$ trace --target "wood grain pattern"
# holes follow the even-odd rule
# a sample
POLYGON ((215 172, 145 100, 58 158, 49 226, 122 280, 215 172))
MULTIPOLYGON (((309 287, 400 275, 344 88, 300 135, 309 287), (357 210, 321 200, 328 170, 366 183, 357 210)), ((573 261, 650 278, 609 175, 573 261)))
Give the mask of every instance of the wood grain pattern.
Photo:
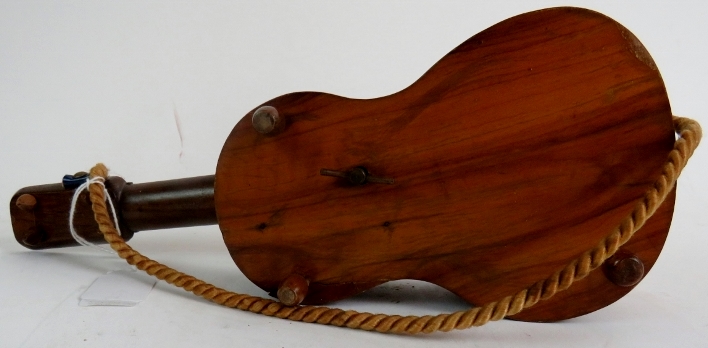
MULTIPOLYGON (((137 184, 128 183, 120 177, 112 176, 105 183, 115 205, 122 236, 125 240, 129 240, 135 232, 148 230, 216 224, 213 193, 214 187, 214 175, 137 184)), ((52 184, 26 187, 15 193, 10 203, 10 210, 15 238, 21 245, 34 250, 80 245, 72 236, 67 223, 74 189, 67 189, 60 183, 52 184), (24 195, 30 195, 37 201, 32 209, 21 209, 15 202, 24 195)), ((77 201, 74 225, 78 234, 93 243, 105 243, 104 237, 97 229, 87 192, 82 192, 77 201)))
MULTIPOLYGON (((657 176, 674 140, 670 107, 661 76, 646 50, 628 30, 609 18, 589 10, 557 8, 529 13, 506 20, 470 38, 443 58, 411 86, 396 94, 371 100, 359 100, 310 91, 285 95, 260 104, 276 107, 284 125, 280 131, 265 135, 257 133, 250 123, 252 111, 238 123, 226 141, 218 162, 215 184, 215 209, 225 242, 236 264, 253 283, 274 294, 279 284, 291 274, 300 274, 311 282, 305 303, 323 303, 347 297, 392 279, 418 279, 438 284, 476 305, 509 295, 548 275, 598 242, 627 214, 657 176), (393 185, 351 185, 341 179, 318 175, 322 168, 344 171, 361 165, 377 176, 396 179, 393 185)), ((522 320, 551 321, 582 315, 612 303, 631 289, 614 286, 599 271, 555 298, 515 317, 522 320)), ((657 258, 667 234, 673 208, 673 196, 626 248, 643 259, 648 270, 657 258)))

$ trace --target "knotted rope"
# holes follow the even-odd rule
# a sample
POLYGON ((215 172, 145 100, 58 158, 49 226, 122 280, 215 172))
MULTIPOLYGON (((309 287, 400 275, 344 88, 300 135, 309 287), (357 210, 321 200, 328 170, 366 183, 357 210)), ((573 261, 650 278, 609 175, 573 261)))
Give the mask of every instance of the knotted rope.
MULTIPOLYGON (((496 301, 462 311, 431 316, 406 316, 365 313, 321 306, 286 306, 274 300, 227 291, 166 266, 143 255, 126 244, 116 230, 108 213, 104 188, 95 182, 89 185, 90 198, 96 222, 111 248, 131 265, 153 276, 218 304, 251 312, 284 319, 389 333, 428 333, 480 326, 515 314, 553 296, 560 291, 566 290, 576 281, 582 279, 608 259, 640 229, 662 203, 673 188, 677 178, 700 141, 702 133, 698 123, 687 118, 673 117, 674 129, 679 136, 663 167, 662 174, 637 204, 631 213, 624 218, 617 227, 594 247, 570 262, 563 268, 525 289, 496 301)), ((108 168, 99 163, 90 170, 90 178, 107 178, 108 168)))

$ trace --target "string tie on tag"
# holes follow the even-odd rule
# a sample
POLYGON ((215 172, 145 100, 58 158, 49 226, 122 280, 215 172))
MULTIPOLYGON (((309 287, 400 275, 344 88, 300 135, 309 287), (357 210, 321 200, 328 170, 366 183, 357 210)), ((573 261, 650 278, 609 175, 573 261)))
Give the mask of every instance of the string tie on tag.
MULTIPOLYGON (((115 207, 105 186, 105 179, 101 177, 90 178, 87 176, 86 181, 76 188, 72 198, 69 215, 69 227, 72 237, 81 245, 95 248, 107 253, 115 255, 117 254, 114 250, 103 247, 87 240, 78 234, 74 226, 74 217, 78 200, 78 198, 83 191, 88 189, 91 184, 97 184, 102 186, 106 199, 109 204, 114 222, 118 221, 115 207)), ((121 234, 119 224, 115 223, 116 230, 120 236, 121 234)))

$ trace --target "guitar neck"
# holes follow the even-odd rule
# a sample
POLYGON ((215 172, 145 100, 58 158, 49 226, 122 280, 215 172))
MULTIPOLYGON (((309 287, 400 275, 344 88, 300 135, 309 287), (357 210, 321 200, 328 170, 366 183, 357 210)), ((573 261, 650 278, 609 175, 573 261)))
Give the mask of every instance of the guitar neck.
MULTIPOLYGON (((123 236, 126 240, 131 238, 135 232, 140 231, 217 224, 214 206, 214 175, 138 184, 126 183, 121 177, 110 177, 105 184, 115 206, 119 225, 123 236)), ((67 189, 61 184, 50 184, 23 188, 13 196, 10 206, 13 228, 17 242, 30 249, 43 249, 79 245, 71 235, 69 228, 69 215, 74 189, 67 189)), ((94 220, 88 193, 83 191, 77 201, 73 223, 77 234, 94 243, 105 242, 94 220)))
POLYGON ((123 189, 119 205, 122 218, 125 225, 132 231, 139 231, 216 224, 217 222, 214 206, 214 175, 204 176, 138 184, 126 184, 123 189))

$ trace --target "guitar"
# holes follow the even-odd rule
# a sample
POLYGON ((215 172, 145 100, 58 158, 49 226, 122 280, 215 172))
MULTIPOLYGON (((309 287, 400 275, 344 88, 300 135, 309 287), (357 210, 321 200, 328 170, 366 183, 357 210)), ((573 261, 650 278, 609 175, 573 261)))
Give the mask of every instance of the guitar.
MULTIPOLYGON (((518 15, 488 28, 455 48, 408 88, 391 95, 367 101, 316 92, 285 94, 257 105, 238 122, 224 144, 214 176, 141 184, 128 183, 116 176, 105 183, 118 211, 118 222, 127 240, 137 231, 218 223, 233 261, 252 282, 287 304, 324 304, 352 296, 385 282, 398 279, 418 279, 444 287, 472 304, 484 304, 533 285, 594 246, 628 215, 659 176, 676 139, 671 110, 662 77, 648 52, 629 30, 602 14, 579 8, 555 8, 518 15)), ((569 289, 510 318, 528 321, 554 321, 575 317, 605 307, 628 293, 654 265, 669 231, 675 200, 675 188, 636 235, 598 269, 569 289)), ((61 183, 23 188, 13 196, 10 207, 15 235, 20 244, 35 250, 76 244, 66 224, 76 183, 86 179, 80 172, 61 183)), ((79 196, 74 222, 79 235, 94 242, 103 240, 94 223, 86 191, 79 196)))

